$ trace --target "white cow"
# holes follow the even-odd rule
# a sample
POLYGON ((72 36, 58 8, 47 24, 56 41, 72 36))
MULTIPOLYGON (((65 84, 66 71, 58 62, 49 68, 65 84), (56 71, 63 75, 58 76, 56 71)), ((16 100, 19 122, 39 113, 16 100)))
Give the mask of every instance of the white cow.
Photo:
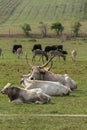
POLYGON ((75 61, 77 55, 77 51, 75 50, 74 49, 71 53, 72 62, 73 61, 75 61))
POLYGON ((26 103, 33 104, 31 103, 41 104, 45 104, 50 103, 51 99, 51 97, 43 92, 40 88, 39 88, 28 90, 22 88, 14 87, 11 83, 7 83, 3 89, 1 91, 2 94, 6 94, 9 98, 10 100, 10 102, 14 103, 18 102, 19 103, 26 103))
MULTIPOLYGON (((31 79, 31 74, 28 74, 28 75, 23 75, 23 78, 22 78, 24 81, 25 79, 31 80, 32 83, 32 80, 34 81, 34 80, 43 81, 44 83, 45 81, 54 82, 56 81, 57 83, 59 82, 60 84, 62 84, 62 85, 66 86, 72 90, 73 92, 75 89, 77 89, 77 84, 76 81, 73 80, 73 79, 70 78, 67 74, 61 75, 61 74, 54 74, 48 71, 46 71, 46 73, 48 75, 48 77, 46 76, 46 78, 48 78, 48 80, 45 79, 45 75, 43 77, 40 72, 40 74, 42 76, 41 79, 37 79, 37 77, 35 76, 36 78, 33 79, 31 79), (52 75, 54 77, 54 80, 49 80, 49 78, 52 79, 52 75), (56 77, 58 75, 58 77, 56 77), (48 78, 48 77, 50 77, 48 78), (41 80, 42 79, 42 80, 41 80)), ((37 75, 38 76, 39 74, 37 75)), ((38 72, 38 71, 37 71, 38 72)))
POLYGON ((19 59, 22 54, 23 53, 22 48, 18 48, 17 50, 17 54, 18 58, 19 59))
POLYGON ((36 88, 40 88, 41 89, 47 94, 51 96, 58 96, 69 95, 70 91, 71 92, 70 88, 67 87, 67 86, 60 84, 62 83, 49 81, 34 80, 30 80, 27 78, 22 78, 21 81, 22 86, 25 87, 26 91, 28 88, 28 90, 36 88))

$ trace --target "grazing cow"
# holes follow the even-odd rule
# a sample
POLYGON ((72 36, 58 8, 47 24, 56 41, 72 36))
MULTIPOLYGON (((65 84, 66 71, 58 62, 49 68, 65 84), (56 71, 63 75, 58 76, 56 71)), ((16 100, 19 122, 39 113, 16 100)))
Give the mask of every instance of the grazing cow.
POLYGON ((45 104, 50 103, 51 99, 51 97, 43 92, 40 88, 33 89, 29 90, 25 90, 24 88, 19 88, 14 86, 10 83, 7 83, 6 85, 1 91, 2 94, 6 94, 9 98, 10 100, 10 102, 15 103, 19 102, 20 103, 26 103, 33 104, 31 103, 41 104, 45 104))
POLYGON ((74 49, 71 53, 72 62, 73 61, 75 61, 77 55, 77 51, 75 50, 74 49))
POLYGON ((52 45, 54 46, 46 46, 44 50, 46 53, 50 52, 52 50, 56 50, 57 49, 56 45, 52 45))
POLYGON ((19 59, 22 54, 23 53, 22 48, 18 48, 17 50, 17 54, 18 58, 19 59))
POLYGON ((67 86, 60 84, 62 83, 49 81, 35 80, 29 80, 29 79, 25 77, 21 79, 20 83, 21 83, 24 88, 25 86, 25 89, 31 90, 29 89, 39 88, 43 90, 47 95, 54 96, 60 96, 69 95, 70 91, 71 91, 70 88, 67 87, 67 86))
MULTIPOLYGON (((64 85, 67 86, 72 90, 76 89, 77 87, 77 83, 66 74, 62 75, 63 74, 55 74, 49 71, 48 72, 49 69, 48 67, 48 70, 46 70, 43 68, 46 67, 48 64, 54 57, 51 57, 46 63, 41 66, 34 66, 30 64, 27 58, 26 56, 26 58, 27 62, 32 69, 32 72, 29 74, 25 76, 27 77, 31 80, 39 80, 50 81, 59 82, 64 85)), ((53 65, 51 65, 50 70, 52 66, 53 65)))
POLYGON ((37 49, 33 51, 33 55, 32 60, 33 61, 37 55, 40 56, 41 56, 42 60, 43 64, 44 62, 43 57, 47 58, 45 59, 48 60, 48 56, 46 52, 42 50, 37 49))
POLYGON ((50 54, 50 56, 55 56, 59 57, 59 61, 61 56, 65 62, 66 58, 66 57, 62 52, 55 50, 56 51, 51 51, 50 54))
POLYGON ((15 45, 17 44, 13 45, 13 47, 12 52, 15 53, 16 53, 18 48, 22 48, 22 45, 18 44, 20 45, 15 45))
POLYGON ((68 52, 63 50, 59 50, 62 54, 67 55, 68 53, 68 52))
POLYGON ((57 45, 57 49, 58 51, 63 50, 63 45, 57 45))
POLYGON ((42 48, 41 44, 35 44, 33 47, 32 52, 37 49, 42 50, 42 48))
POLYGON ((2 48, 0 48, 0 57, 2 54, 2 48))
POLYGON ((46 53, 47 53, 53 50, 63 50, 63 45, 54 45, 50 46, 46 46, 44 50, 46 53))

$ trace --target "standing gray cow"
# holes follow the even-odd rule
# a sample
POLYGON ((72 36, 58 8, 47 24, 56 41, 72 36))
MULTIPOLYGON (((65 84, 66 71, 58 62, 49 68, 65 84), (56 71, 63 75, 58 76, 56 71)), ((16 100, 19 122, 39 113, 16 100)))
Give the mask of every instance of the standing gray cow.
POLYGON ((34 60, 36 56, 40 56, 40 60, 42 57, 42 61, 44 64, 44 59, 43 59, 45 56, 46 60, 48 60, 48 56, 46 52, 42 50, 38 49, 34 50, 33 53, 32 62, 34 60))

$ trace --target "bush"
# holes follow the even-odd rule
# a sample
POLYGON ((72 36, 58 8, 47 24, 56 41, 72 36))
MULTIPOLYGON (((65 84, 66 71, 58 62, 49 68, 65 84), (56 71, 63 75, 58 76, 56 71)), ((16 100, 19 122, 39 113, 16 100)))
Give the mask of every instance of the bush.
POLYGON ((29 32, 31 31, 31 28, 29 24, 25 23, 22 27, 22 28, 24 32, 25 36, 29 36, 29 32))

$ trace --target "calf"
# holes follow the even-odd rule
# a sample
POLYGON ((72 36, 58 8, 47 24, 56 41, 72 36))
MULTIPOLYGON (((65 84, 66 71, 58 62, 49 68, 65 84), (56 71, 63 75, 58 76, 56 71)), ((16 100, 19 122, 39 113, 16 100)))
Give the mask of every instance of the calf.
POLYGON ((14 103, 18 103, 16 102, 21 103, 26 103, 33 104, 31 103, 41 104, 45 104, 50 103, 51 99, 51 97, 46 94, 39 88, 28 90, 22 89, 24 88, 19 88, 14 86, 10 83, 7 83, 6 85, 1 91, 2 94, 5 94, 9 97, 10 101, 10 102, 14 103))

